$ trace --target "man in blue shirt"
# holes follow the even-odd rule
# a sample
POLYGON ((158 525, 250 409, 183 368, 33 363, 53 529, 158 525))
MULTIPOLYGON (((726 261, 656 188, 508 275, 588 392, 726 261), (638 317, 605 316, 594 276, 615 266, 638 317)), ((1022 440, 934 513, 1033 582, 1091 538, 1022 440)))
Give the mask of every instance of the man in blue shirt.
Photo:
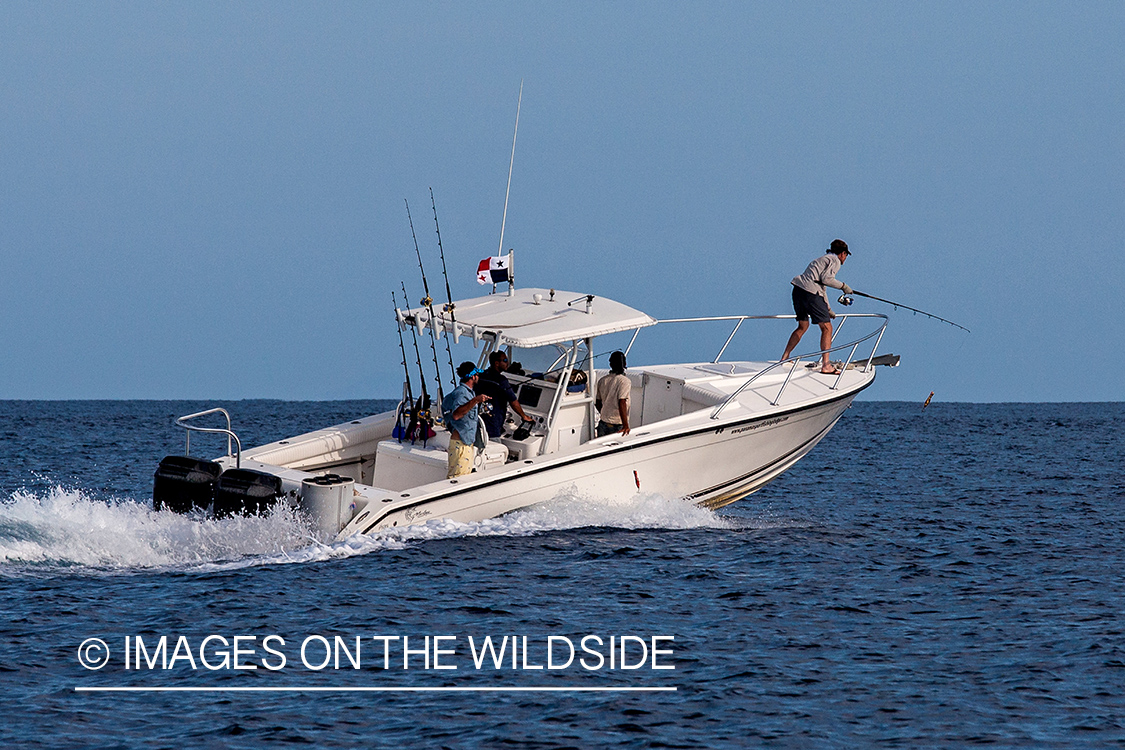
POLYGON ((509 364, 508 356, 503 350, 490 353, 490 368, 481 374, 476 389, 490 397, 493 409, 484 413, 482 417, 488 434, 490 438, 499 438, 502 434, 507 408, 509 404, 525 423, 530 421, 518 400, 516 394, 504 374, 509 364))
POLYGON ((447 478, 452 478, 470 473, 472 471, 477 435, 479 405, 490 400, 487 395, 474 393, 474 388, 482 371, 476 368, 472 362, 465 361, 456 370, 461 383, 444 398, 442 406, 445 419, 450 435, 447 478))

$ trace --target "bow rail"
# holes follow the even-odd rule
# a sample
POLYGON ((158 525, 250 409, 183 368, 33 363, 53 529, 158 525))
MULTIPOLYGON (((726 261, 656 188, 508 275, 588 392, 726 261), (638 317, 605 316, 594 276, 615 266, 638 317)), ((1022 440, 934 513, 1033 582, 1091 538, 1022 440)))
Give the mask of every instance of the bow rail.
MULTIPOLYGON (((875 337, 875 342, 863 367, 865 374, 872 367, 876 352, 888 322, 887 315, 876 313, 856 313, 837 316, 838 323, 833 332, 833 345, 830 349, 797 355, 778 361, 759 371, 742 383, 737 390, 716 407, 710 416, 711 419, 718 419, 723 410, 760 377, 776 370, 789 362, 790 368, 777 394, 770 403, 775 406, 779 402, 799 363, 804 359, 818 357, 826 353, 849 350, 848 357, 829 390, 836 390, 844 373, 853 361, 859 345, 875 337), (877 329, 859 338, 844 344, 835 345, 836 337, 850 318, 880 319, 882 322, 877 329)), ((717 365, 744 321, 751 320, 796 320, 796 315, 738 315, 664 319, 657 320, 657 324, 670 323, 689 323, 723 321, 735 321, 735 326, 711 363, 717 365)), ((629 349, 637 337, 635 332, 629 349)))

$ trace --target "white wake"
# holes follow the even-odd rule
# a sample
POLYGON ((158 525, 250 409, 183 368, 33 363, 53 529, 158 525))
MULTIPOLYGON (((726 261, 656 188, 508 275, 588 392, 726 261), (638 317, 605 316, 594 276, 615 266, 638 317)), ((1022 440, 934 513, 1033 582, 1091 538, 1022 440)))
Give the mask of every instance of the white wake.
POLYGON ((735 524, 685 500, 642 493, 622 502, 564 492, 551 501, 500 517, 472 523, 437 520, 326 544, 315 538, 299 513, 279 509, 264 517, 203 518, 153 510, 149 504, 129 500, 105 501, 93 499, 80 490, 55 487, 41 496, 21 490, 0 504, 0 573, 41 571, 47 573, 77 567, 94 571, 125 571, 143 569, 209 569, 310 562, 351 557, 391 549, 399 549, 437 539, 492 536, 522 536, 587 527, 627 529, 723 529, 735 524))

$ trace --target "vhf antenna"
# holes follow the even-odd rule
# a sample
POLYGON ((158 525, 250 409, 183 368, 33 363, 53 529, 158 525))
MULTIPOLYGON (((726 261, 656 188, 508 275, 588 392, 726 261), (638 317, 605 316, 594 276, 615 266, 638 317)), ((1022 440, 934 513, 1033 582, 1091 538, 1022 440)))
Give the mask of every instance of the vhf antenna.
MULTIPOLYGON (((497 257, 501 256, 504 242, 504 238, 506 223, 506 216, 510 193, 511 179, 513 170, 515 149, 518 132, 518 123, 522 100, 523 79, 521 79, 514 132, 510 163, 507 184, 499 243, 497 257)), ((509 284, 508 293, 511 297, 514 292, 514 278, 512 270, 509 266, 509 284)))

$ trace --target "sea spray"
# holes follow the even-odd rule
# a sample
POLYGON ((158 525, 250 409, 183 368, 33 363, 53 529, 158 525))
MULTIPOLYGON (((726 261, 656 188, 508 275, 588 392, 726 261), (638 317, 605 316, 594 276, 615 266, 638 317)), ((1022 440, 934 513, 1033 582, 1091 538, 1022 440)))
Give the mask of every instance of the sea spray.
POLYGON ((207 519, 154 511, 148 504, 125 499, 106 501, 91 499, 84 491, 54 486, 41 495, 19 490, 0 506, 0 562, 9 573, 14 565, 47 573, 51 568, 81 566, 89 569, 114 571, 134 569, 173 568, 279 552, 309 545, 310 533, 303 521, 291 512, 280 510, 265 516, 207 519))
POLYGON ((685 529, 702 528, 729 529, 737 526, 724 518, 681 498, 672 498, 652 493, 640 493, 624 500, 613 500, 565 490, 551 500, 499 517, 473 522, 460 522, 447 519, 431 519, 422 524, 386 529, 367 535, 359 535, 331 544, 319 544, 253 559, 218 564, 213 566, 226 569, 251 565, 308 562, 352 557, 392 549, 401 549, 414 544, 434 540, 473 537, 520 537, 579 528, 597 527, 627 529, 685 529))
POLYGON ((686 500, 642 492, 626 500, 611 500, 564 490, 554 499, 501 517, 466 523, 440 519, 329 543, 315 537, 298 513, 280 509, 261 517, 205 518, 153 511, 148 504, 126 499, 107 502, 90 498, 84 491, 55 486, 41 495, 19 490, 0 506, 0 564, 10 573, 16 568, 47 573, 56 568, 77 566, 102 571, 163 568, 209 570, 324 561, 399 549, 432 540, 472 537, 523 536, 586 527, 649 529, 732 528, 731 522, 686 500))

